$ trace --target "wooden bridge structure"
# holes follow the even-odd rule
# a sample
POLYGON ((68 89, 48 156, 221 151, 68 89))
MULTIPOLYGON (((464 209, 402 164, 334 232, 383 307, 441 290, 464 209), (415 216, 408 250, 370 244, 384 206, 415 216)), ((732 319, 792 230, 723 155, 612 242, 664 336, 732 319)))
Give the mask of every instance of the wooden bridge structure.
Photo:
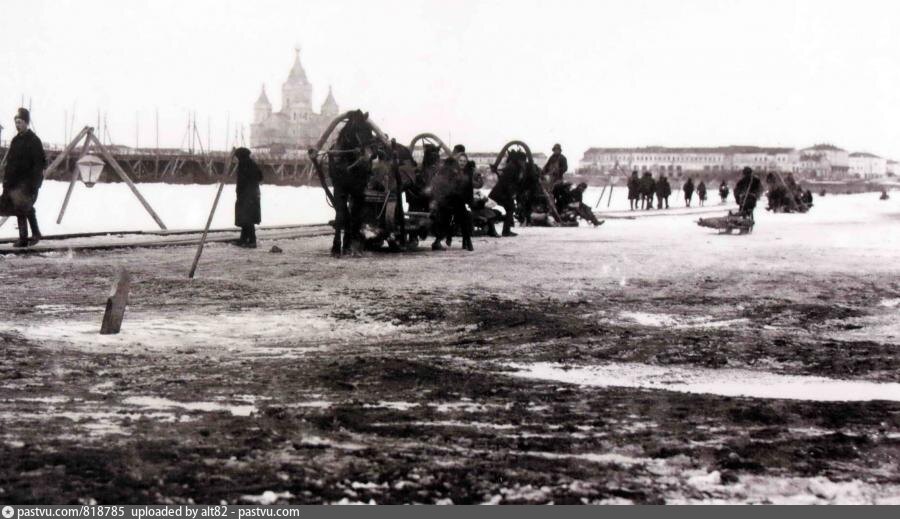
MULTIPOLYGON (((224 173, 227 181, 233 181, 233 174, 228 175, 231 151, 209 151, 167 148, 134 148, 116 145, 105 146, 134 182, 160 182, 180 184, 213 184, 221 181, 224 173)), ((279 154, 253 152, 253 158, 263 171, 266 183, 281 185, 319 185, 307 153, 303 149, 279 154)), ((48 179, 68 181, 77 161, 77 156, 65 158, 61 166, 49 175, 48 179)), ((64 151, 65 146, 44 145, 49 164, 64 151)), ((100 182, 114 182, 119 181, 110 164, 106 164, 100 182)), ((0 147, 0 161, 6 155, 7 147, 0 147)))

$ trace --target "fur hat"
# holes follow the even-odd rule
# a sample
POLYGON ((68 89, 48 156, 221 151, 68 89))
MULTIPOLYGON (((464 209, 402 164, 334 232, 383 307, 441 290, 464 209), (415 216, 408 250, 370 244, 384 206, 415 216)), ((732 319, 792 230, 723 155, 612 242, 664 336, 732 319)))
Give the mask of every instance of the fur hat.
POLYGON ((30 124, 30 111, 23 107, 19 107, 17 111, 15 118, 22 119, 25 123, 30 124))

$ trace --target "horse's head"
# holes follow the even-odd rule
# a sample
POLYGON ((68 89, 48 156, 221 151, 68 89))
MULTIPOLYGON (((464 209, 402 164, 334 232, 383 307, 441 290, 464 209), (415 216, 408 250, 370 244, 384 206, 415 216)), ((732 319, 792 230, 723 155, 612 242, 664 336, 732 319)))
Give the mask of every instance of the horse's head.
POLYGON ((364 149, 373 148, 378 139, 374 134, 373 129, 368 120, 369 114, 360 110, 350 112, 347 120, 338 135, 336 143, 337 148, 343 150, 364 149))

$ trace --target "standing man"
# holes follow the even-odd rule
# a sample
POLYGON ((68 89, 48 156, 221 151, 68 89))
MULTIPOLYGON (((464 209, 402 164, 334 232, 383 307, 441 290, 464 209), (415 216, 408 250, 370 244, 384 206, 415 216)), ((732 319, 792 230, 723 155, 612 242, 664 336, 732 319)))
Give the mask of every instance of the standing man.
POLYGON ((705 202, 707 198, 707 189, 704 181, 702 179, 697 187, 697 191, 699 202, 699 207, 703 207, 705 202))
POLYGON ((689 177, 687 181, 683 184, 683 191, 685 202, 686 207, 690 207, 693 195, 694 189, 694 184, 692 178, 689 177))
POLYGON ((562 181, 564 175, 568 169, 567 159, 561 152, 561 145, 557 143, 552 148, 552 154, 545 165, 542 172, 550 181, 552 185, 554 185, 562 181))
POLYGON ((753 170, 749 167, 745 167, 742 173, 742 177, 735 186, 734 191, 735 200, 740 209, 740 214, 752 219, 754 210, 758 199, 762 192, 762 185, 759 179, 753 175, 753 170))
POLYGON ((630 178, 627 183, 628 197, 630 205, 630 211, 639 208, 639 202, 641 195, 641 183, 638 171, 634 170, 630 178))
POLYGON ((4 209, 9 209, 9 214, 17 216, 19 235, 19 240, 13 245, 17 247, 26 247, 37 244, 42 237, 39 229, 34 206, 42 183, 46 159, 42 142, 34 132, 30 130, 30 112, 24 108, 19 108, 14 118, 17 135, 10 141, 3 183, 3 192, 0 204, 4 209), (28 225, 31 225, 32 239, 28 238, 28 225))
POLYGON ((719 194, 721 199, 721 203, 724 204, 726 203, 730 191, 728 185, 723 179, 719 187, 719 194))
POLYGON ((241 236, 236 245, 247 248, 257 248, 257 242, 255 226, 261 223, 261 201, 260 184, 263 178, 262 171, 251 157, 251 152, 248 148, 240 147, 233 152, 238 162, 236 180, 235 225, 241 228, 241 236))
POLYGON ((653 201, 656 189, 656 183, 650 171, 645 171, 641 180, 641 189, 642 209, 647 210, 653 210, 653 201))
POLYGON ((671 194, 671 187, 665 174, 661 174, 660 179, 656 182, 657 208, 662 210, 665 203, 665 209, 669 209, 669 203, 668 199, 671 194))

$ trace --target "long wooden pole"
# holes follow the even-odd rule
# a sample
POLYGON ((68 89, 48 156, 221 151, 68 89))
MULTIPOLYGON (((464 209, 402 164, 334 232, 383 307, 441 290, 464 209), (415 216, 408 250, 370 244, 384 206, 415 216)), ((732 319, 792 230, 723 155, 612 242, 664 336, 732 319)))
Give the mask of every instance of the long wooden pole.
POLYGON ((212 221, 225 184, 227 179, 234 170, 236 166, 233 165, 230 169, 228 174, 223 176, 219 184, 216 195, 214 199, 206 225, 202 234, 200 242, 189 273, 189 279, 193 279, 198 266, 212 221))
POLYGON ((167 230, 165 225, 150 205, 144 198, 131 180, 115 159, 92 132, 89 137, 97 146, 101 153, 106 159, 120 177, 128 186, 143 206, 156 222, 160 229, 167 230))
POLYGON ((607 186, 603 186, 600 195, 596 204, 595 203, 595 208, 599 207, 600 203, 601 203, 605 193, 607 186))
MULTIPOLYGON (((59 213, 58 218, 56 223, 59 225, 62 221, 66 210, 75 187, 79 176, 79 172, 77 163, 73 171, 69 186, 59 213)), ((90 142, 90 138, 86 138, 81 153, 81 157, 85 156, 89 148, 90 142)), ((88 130, 88 135, 92 135, 92 131, 88 130)))

